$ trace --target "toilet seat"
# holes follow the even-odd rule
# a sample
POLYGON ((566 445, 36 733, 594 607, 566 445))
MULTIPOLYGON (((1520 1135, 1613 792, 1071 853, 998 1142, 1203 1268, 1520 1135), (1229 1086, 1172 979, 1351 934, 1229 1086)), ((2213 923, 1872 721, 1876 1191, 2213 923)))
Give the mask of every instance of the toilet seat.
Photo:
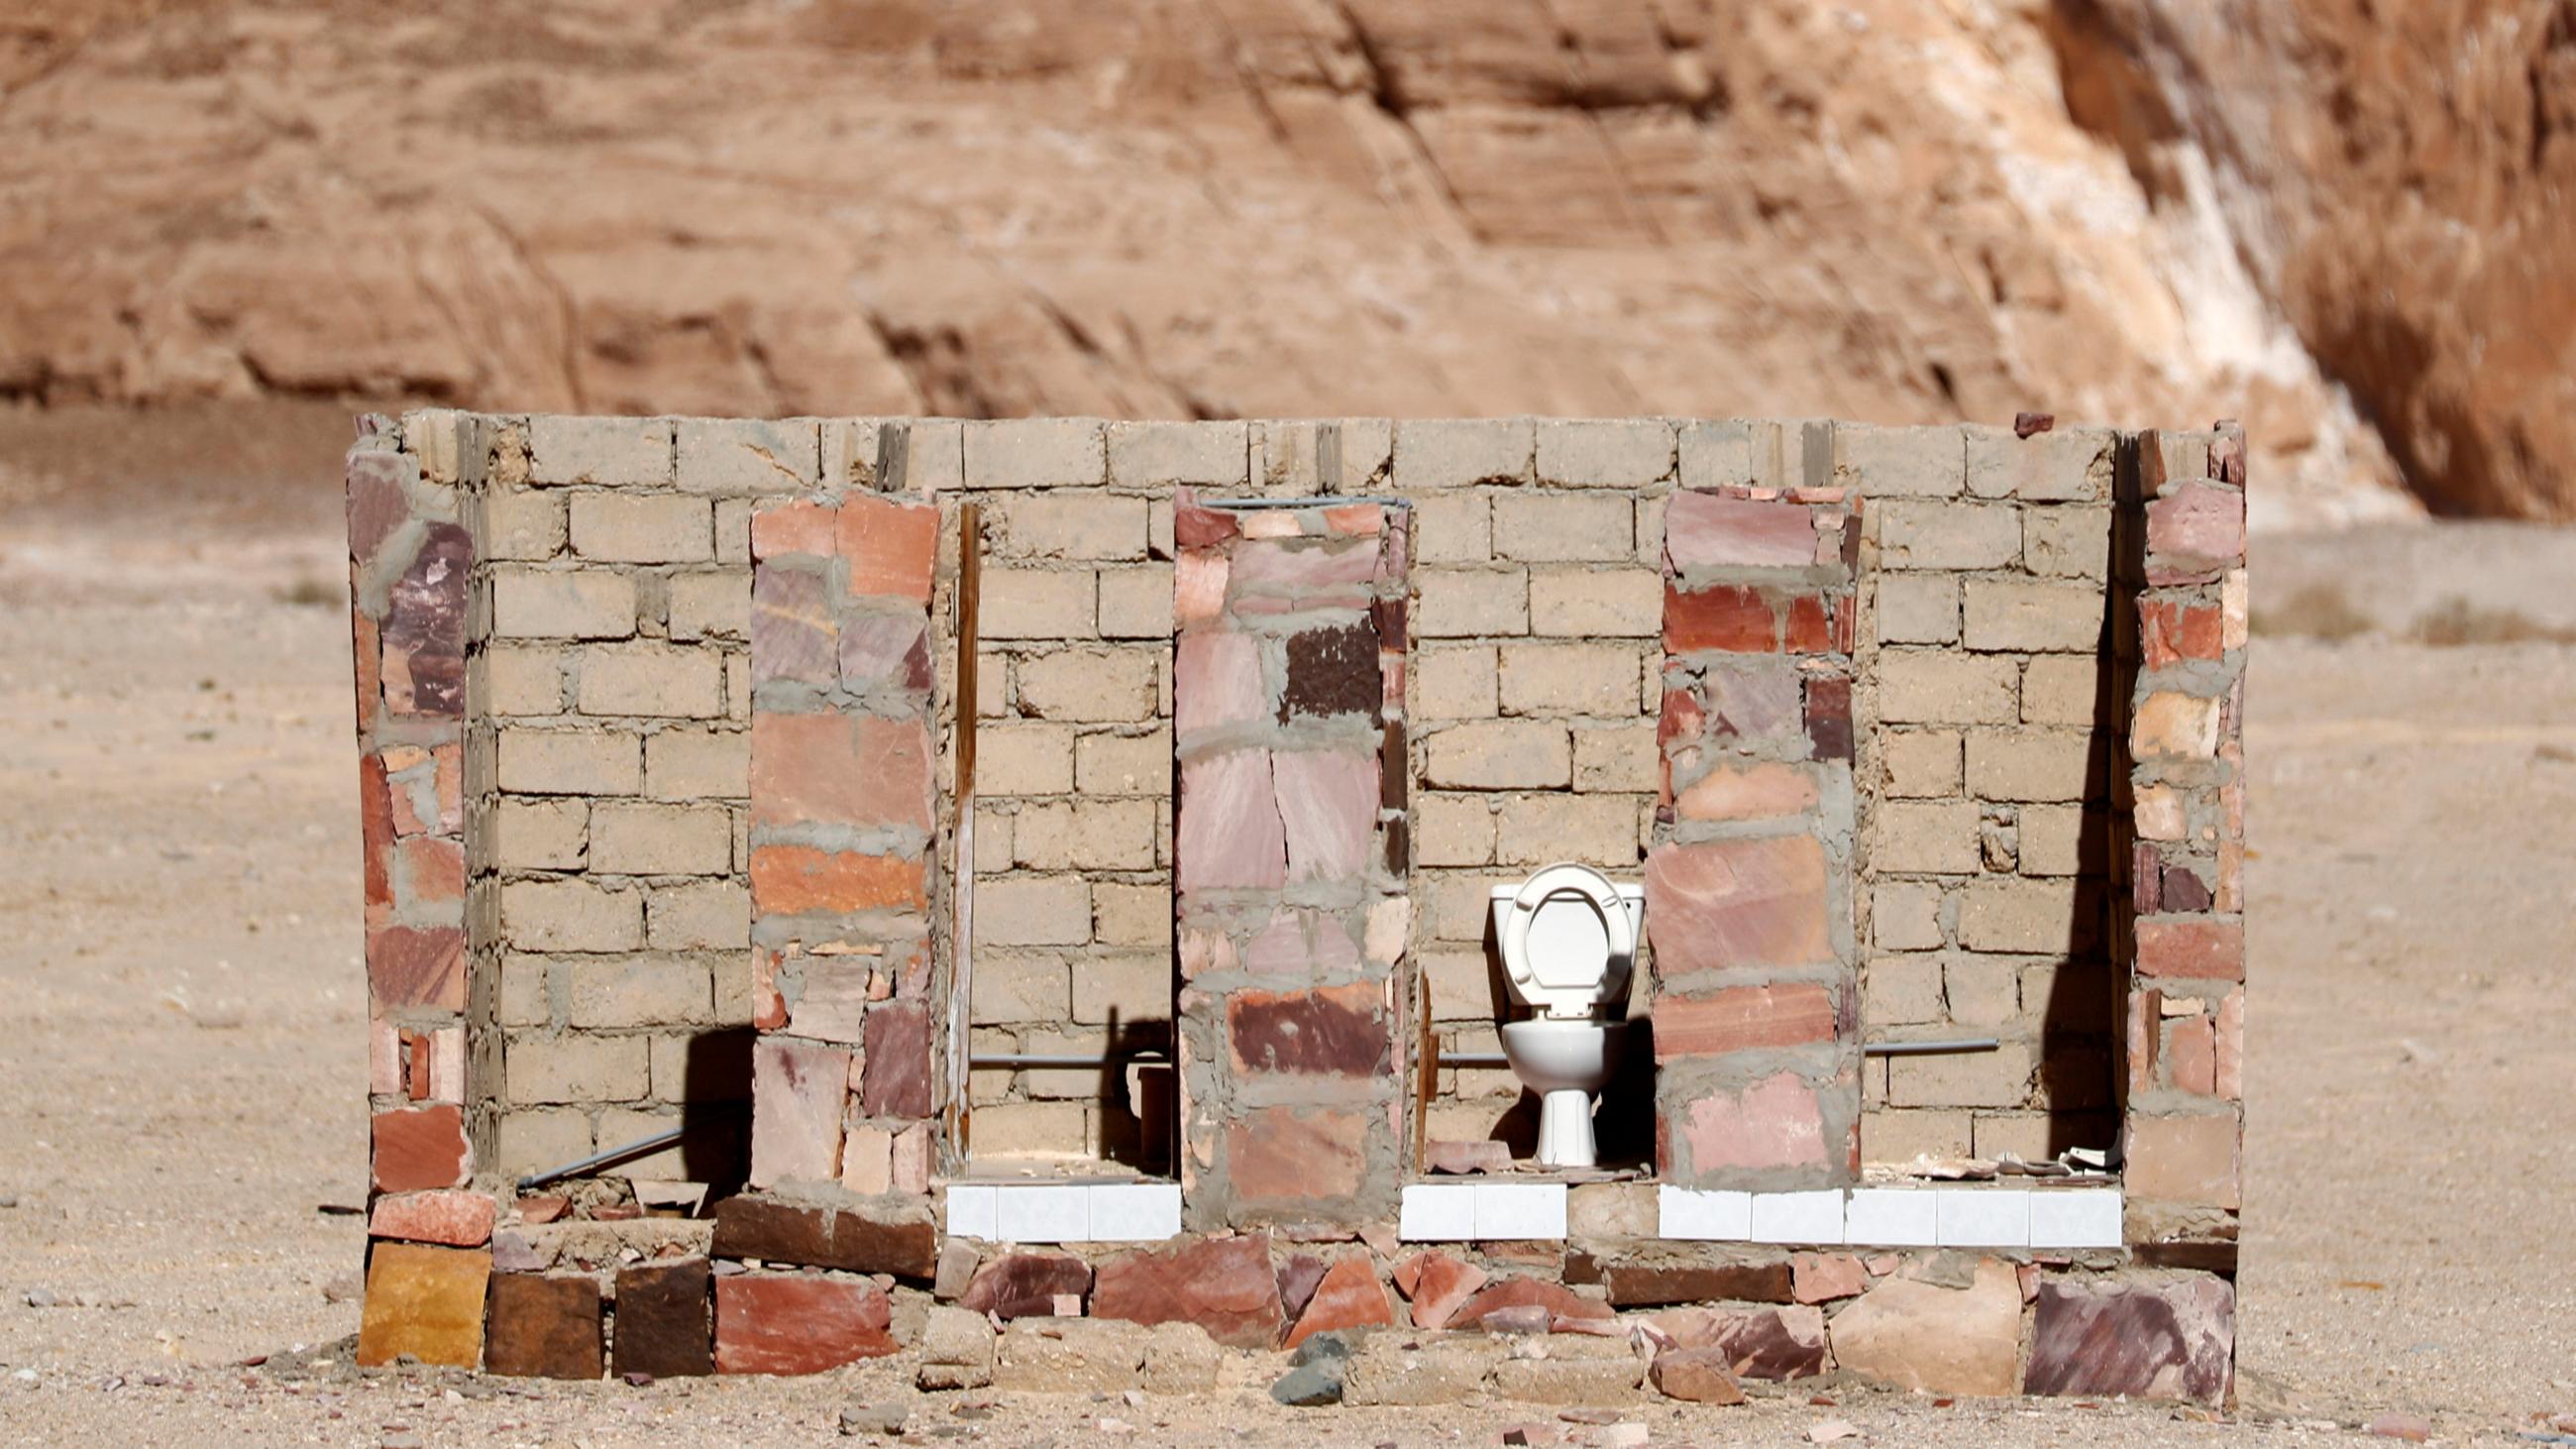
POLYGON ((1514 894, 1501 934, 1502 956, 1514 993, 1548 1020, 1593 1021, 1604 1002, 1622 996, 1635 953, 1635 927, 1619 888, 1598 870, 1579 862, 1552 864, 1532 874, 1514 894), (1541 906, 1566 895, 1577 896, 1592 907, 1601 925, 1602 941, 1599 952, 1553 949, 1539 953, 1544 959, 1533 960, 1528 938, 1541 906))

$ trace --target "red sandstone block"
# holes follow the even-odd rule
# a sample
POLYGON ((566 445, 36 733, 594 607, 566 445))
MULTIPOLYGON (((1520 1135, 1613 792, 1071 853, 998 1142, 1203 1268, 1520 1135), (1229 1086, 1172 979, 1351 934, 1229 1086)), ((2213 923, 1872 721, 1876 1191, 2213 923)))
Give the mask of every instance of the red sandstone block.
POLYGON ((396 842, 396 878, 400 885, 400 900, 407 906, 462 904, 465 888, 465 866, 462 842, 437 836, 413 836, 396 842))
POLYGON ((1366 1251, 1335 1262, 1316 1286, 1293 1327, 1287 1334, 1281 1347, 1293 1348, 1317 1333, 1369 1326, 1392 1326, 1394 1319, 1391 1303, 1366 1251))
POLYGON ((464 933, 461 927, 426 927, 388 926, 369 932, 366 963, 372 997, 377 1006, 413 1006, 460 1010, 465 1006, 464 933))
POLYGON ((1364 1181, 1370 1117, 1366 1111, 1273 1107, 1251 1110, 1226 1126, 1226 1160, 1238 1197, 1249 1202, 1296 1203, 1345 1197, 1358 1193, 1364 1181))
POLYGON ((1653 1008, 1655 1057, 1660 1063, 1677 1057, 1794 1046, 1834 1040, 1837 1024, 1832 994, 1819 984, 1732 987, 1707 997, 1658 996, 1653 1008))
POLYGON ((355 709, 357 731, 362 740, 371 735, 379 724, 382 712, 381 640, 377 622, 357 609, 356 569, 351 569, 352 635, 354 658, 355 709))
POLYGON ((549 1378, 578 1381, 599 1379, 603 1370, 602 1305, 598 1282, 586 1276, 551 1277, 528 1273, 495 1273, 490 1282, 485 1368, 491 1373, 504 1376, 549 1378))
POLYGON ((1756 588, 1724 585, 1689 591, 1667 580, 1663 621, 1664 647, 1669 654, 1708 651, 1769 653, 1780 649, 1779 624, 1773 603, 1756 588))
POLYGON ((848 563, 849 590, 852 595, 897 598, 927 604, 937 553, 939 515, 936 505, 908 503, 861 494, 846 498, 840 506, 836 537, 838 550, 848 563))
POLYGON ((2144 659, 2147 669, 2162 669, 2187 660, 2217 660, 2223 655, 2221 609, 2217 604, 2197 605, 2171 600, 2140 603, 2144 659))
POLYGON ((380 919, 393 906, 392 856, 395 834, 387 779, 381 756, 371 753, 360 756, 360 803, 361 809, 363 901, 370 924, 380 919))
POLYGON ((738 1274, 715 1279, 715 1362, 720 1374, 811 1374, 898 1351, 890 1331, 890 1302, 884 1290, 869 1281, 809 1275, 738 1274))
POLYGON ((1281 1331, 1283 1314, 1278 1282, 1270 1261, 1268 1236, 1258 1233, 1243 1237, 1206 1239, 1165 1250, 1136 1250, 1100 1262, 1092 1285, 1091 1316, 1151 1325, 1174 1321, 1196 1324, 1218 1342, 1232 1347, 1268 1349, 1281 1331))
POLYGON ((1852 717, 1852 681, 1846 678, 1819 677, 1806 680, 1804 720, 1813 755, 1815 759, 1851 761, 1855 755, 1855 741, 1852 717))
POLYGON ((1391 1069, 1385 999, 1379 987, 1363 983, 1304 991, 1236 991, 1226 1001, 1231 1056, 1237 1072, 1268 1071, 1364 1078, 1391 1069))
POLYGON ((882 908, 921 909, 926 906, 926 875, 924 863, 916 858, 827 851, 800 845, 765 845, 752 850, 749 871, 756 915, 842 914, 882 908))
POLYGON ((1832 960, 1827 911, 1826 867, 1822 847, 1814 837, 1803 834, 1658 847, 1649 855, 1645 873, 1647 932, 1664 975, 1736 967, 1816 964, 1832 960))
POLYGON ((373 1119, 371 1128, 373 1177, 377 1191, 390 1193, 463 1186, 471 1167, 461 1108, 452 1104, 379 1113, 373 1119))
POLYGON ((496 1213, 495 1201, 487 1194, 469 1191, 435 1190, 382 1196, 371 1207, 368 1229, 370 1236, 469 1248, 482 1246, 490 1240, 496 1213))
POLYGON ((763 828, 823 823, 864 827, 908 827, 927 832, 931 827, 932 760, 928 728, 923 721, 836 714, 761 714, 753 716, 750 785, 754 824, 763 828))
POLYGON ((828 505, 800 502, 770 504, 757 509, 751 522, 751 548, 756 561, 789 554, 829 557, 835 550, 836 510, 828 505))
POLYGON ((2245 979, 2242 921, 2201 916, 2142 919, 2136 923, 2137 971, 2145 976, 2194 978, 2239 981, 2245 979))
POLYGON ((1821 653, 1830 651, 1834 646, 1835 634, 1828 617, 1828 602, 1822 595, 1802 594, 1788 599, 1784 623, 1783 646, 1785 653, 1821 653))

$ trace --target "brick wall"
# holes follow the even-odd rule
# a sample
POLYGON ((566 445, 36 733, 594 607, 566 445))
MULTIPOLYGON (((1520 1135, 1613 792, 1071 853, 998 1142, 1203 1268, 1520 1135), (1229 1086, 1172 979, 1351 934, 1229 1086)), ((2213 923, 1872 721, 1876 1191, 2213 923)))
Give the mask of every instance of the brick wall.
MULTIPOLYGON (((1395 870, 1413 905, 1396 987, 1400 1095, 1412 1092, 1423 1020, 1442 1059, 1423 1116, 1393 1122, 1400 1149, 1500 1135, 1525 1154, 1534 1125, 1509 1070, 1453 1061, 1493 1051, 1508 998, 1487 935, 1489 888, 1566 857, 1638 879, 1649 847, 1689 822, 1659 729, 1677 682, 1707 712, 1706 665, 1672 644, 1668 562, 1681 595, 1725 580, 1666 550, 1675 498, 1793 505, 1838 551, 1796 569, 1840 569, 1817 652, 1774 614, 1805 744, 1779 761, 1822 769, 1806 834, 1829 839, 1827 952, 1796 964, 1829 999, 1832 1068, 1857 1076, 1860 1147, 1870 1161, 2108 1144, 2142 1093, 2166 1138, 2216 1119, 2242 998, 2158 954, 2235 921, 2234 629, 2207 658, 2203 614, 2242 606, 2241 556, 2202 574, 2118 561, 2148 547, 2148 488, 2236 490, 2211 436, 1697 421, 1207 422, 566 419, 423 413, 361 443, 351 465, 379 1112, 459 1106, 487 1182, 685 1122, 692 1142, 629 1172, 720 1179, 744 1171, 755 1031, 791 1005, 752 947, 754 514, 878 493, 937 509, 922 708, 935 754, 919 923, 930 938, 930 1029, 945 1032, 947 884, 955 877, 956 587, 962 505, 981 512, 972 1050, 1058 1054, 1169 1046, 1177 983, 1173 699, 1175 496, 1394 496, 1411 525, 1410 599, 1392 661, 1403 680, 1395 870), (2196 703, 2218 712, 2207 756, 2138 766, 2133 831, 2124 738, 2198 746, 2196 703), (2149 1026, 2120 1029, 2130 955, 2173 980, 2149 1026), (1994 1036, 2000 1051, 1848 1060, 1863 1042, 1994 1036), (1816 743, 1847 676, 1849 743, 1816 743), (2150 901, 2133 835, 2156 847, 2150 901)), ((966 1083, 977 1160, 1119 1158, 1159 1169, 1157 1132, 1102 1069, 984 1068, 966 1083)), ((1644 1154, 1655 1052, 1604 1108, 1604 1148, 1644 1154)), ((1628 1011, 1650 1021, 1661 989, 1649 948, 1628 1011)))

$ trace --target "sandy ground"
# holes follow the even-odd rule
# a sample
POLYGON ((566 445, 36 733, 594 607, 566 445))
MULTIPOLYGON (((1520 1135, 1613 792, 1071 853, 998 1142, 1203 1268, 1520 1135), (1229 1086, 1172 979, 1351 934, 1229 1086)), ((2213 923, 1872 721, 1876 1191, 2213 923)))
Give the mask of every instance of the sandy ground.
MULTIPOLYGON (((225 496, 31 487, 22 468, 0 519, 0 1104, 0 1439, 88 1442, 587 1443, 809 1441, 834 1434, 841 1405, 900 1392, 897 1363, 809 1380, 534 1386, 429 1373, 280 1372, 291 1352, 353 1333, 360 1222, 322 1210, 363 1198, 363 993, 345 619, 328 491, 245 509, 225 496)), ((2567 941, 2576 901, 2576 649, 2544 644, 2450 648, 2264 639, 2249 687, 2254 978, 2240 1413, 2220 1420, 2154 1406, 1933 1402, 1837 1386, 1724 1410, 1636 1407, 1657 1442, 1805 1442, 1814 1423, 1846 1419, 1876 1443, 2127 1444, 2334 1440, 2389 1409, 2429 1416, 2442 1439, 2511 1442, 2541 1414, 2575 1412, 2576 1053, 2566 1045, 2567 941)), ((1501 1426, 1554 1413, 1506 1403, 1319 1416, 1272 1407, 1256 1382, 1181 1400, 1018 1399, 960 1418, 955 1395, 921 1399, 912 1432, 1003 1444, 1132 1436, 1194 1443, 1492 1443, 1501 1426)), ((2441 594, 2440 570, 2492 595, 2498 557, 2567 543, 2487 527, 2368 546, 2366 572, 2402 565, 2406 590, 2441 594)), ((2338 541, 2259 541, 2286 573, 2336 569, 2338 541)), ((2567 576, 2523 569, 2540 613, 2567 576)))

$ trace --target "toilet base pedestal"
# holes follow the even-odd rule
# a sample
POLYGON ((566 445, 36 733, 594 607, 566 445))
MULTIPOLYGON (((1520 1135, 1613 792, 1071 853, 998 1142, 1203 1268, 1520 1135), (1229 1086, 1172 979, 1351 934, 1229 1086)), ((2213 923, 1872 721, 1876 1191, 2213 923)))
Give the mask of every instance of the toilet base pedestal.
POLYGON ((1591 1167, 1597 1165, 1591 1093, 1581 1090, 1558 1090, 1543 1094, 1536 1161, 1546 1167, 1591 1167))

